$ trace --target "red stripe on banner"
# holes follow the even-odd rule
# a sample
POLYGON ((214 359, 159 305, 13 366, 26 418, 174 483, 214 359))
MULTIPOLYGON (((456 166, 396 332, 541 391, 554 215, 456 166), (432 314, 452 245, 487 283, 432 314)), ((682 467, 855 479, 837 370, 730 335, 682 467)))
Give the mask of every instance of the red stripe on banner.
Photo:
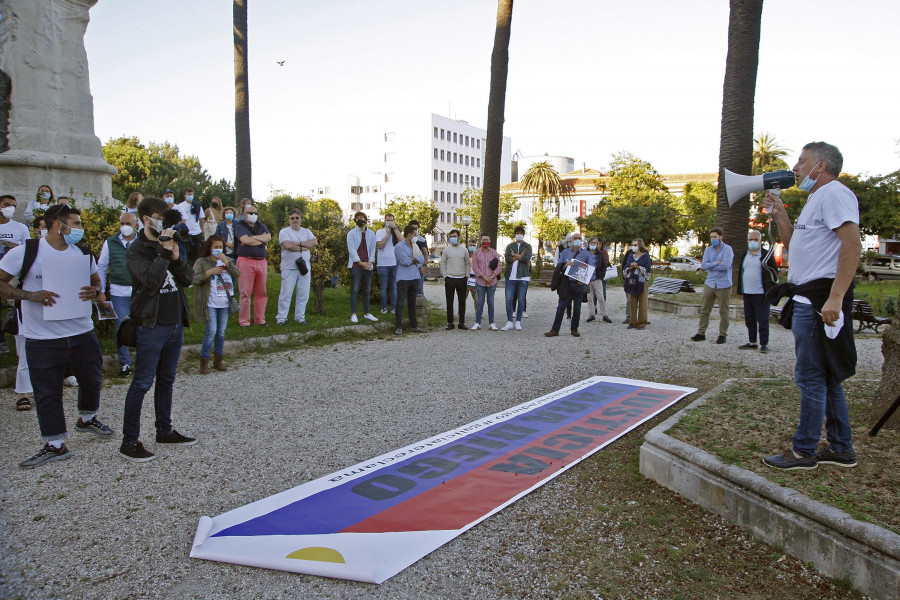
POLYGON ((579 420, 514 449, 503 456, 381 512, 342 530, 342 532, 371 533, 460 529, 476 521, 519 494, 572 465, 576 461, 612 441, 630 428, 674 403, 683 396, 685 392, 643 388, 611 403, 579 420))

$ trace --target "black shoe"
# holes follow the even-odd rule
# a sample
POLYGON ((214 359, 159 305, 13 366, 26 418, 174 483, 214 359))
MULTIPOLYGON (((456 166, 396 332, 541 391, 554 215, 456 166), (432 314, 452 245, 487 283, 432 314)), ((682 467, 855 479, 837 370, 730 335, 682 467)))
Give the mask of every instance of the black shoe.
POLYGON ((630 320, 628 319, 626 319, 621 323, 625 324, 629 324, 630 322, 630 320))
POLYGON ((581 334, 576 330, 570 332, 573 337, 580 337, 581 334))
POLYGON ((612 323, 612 320, 607 316, 603 316, 605 317, 602 317, 603 322, 610 323, 612 323))
POLYGON ((804 470, 815 469, 818 463, 815 455, 807 457, 798 456, 793 452, 792 448, 788 448, 781 454, 763 458, 763 462, 768 466, 784 470, 790 470, 799 469, 804 470))
POLYGON ((769 353, 769 349, 767 345, 762 345, 760 348, 760 353, 766 354, 769 353))
POLYGON ((704 334, 696 334, 689 339, 692 341, 703 341, 706 339, 704 334))
POLYGON ((718 344, 725 344, 726 342, 726 336, 719 335, 717 338, 715 343, 718 344))
POLYGON ((633 325, 629 324, 626 329, 635 329, 635 327, 633 325))
POLYGON ((180 445, 184 445, 188 446, 196 444, 197 439, 185 436, 173 429, 172 431, 166 434, 161 434, 157 433, 156 438, 156 442, 160 444, 180 445))
POLYGON ((19 467, 25 469, 31 469, 47 462, 68 459, 70 454, 67 448, 64 444, 58 449, 46 442, 44 447, 35 455, 20 463, 19 467))
POLYGON ((448 323, 446 326, 446 330, 451 330, 455 329, 455 325, 452 323, 448 323))
POLYGON ((757 349, 758 347, 756 343, 749 343, 741 345, 737 348, 739 349, 757 349))
POLYGON ((556 337, 558 336, 558 332, 552 330, 547 332, 543 335, 546 337, 556 337))
POLYGON ((597 319, 595 315, 590 315, 586 320, 586 322, 591 322, 597 319))
POLYGON ((107 436, 112 434, 113 432, 110 427, 102 423, 94 416, 90 421, 86 422, 79 418, 75 426, 76 431, 93 433, 99 436, 107 436))
POLYGON ((141 442, 139 441, 133 444, 122 444, 119 451, 120 455, 127 460, 134 462, 146 462, 155 459, 155 455, 144 448, 141 442))
POLYGON ((855 467, 857 463, 855 451, 851 449, 841 452, 835 452, 829 444, 821 444, 817 450, 815 456, 819 464, 829 464, 844 467, 855 467))
POLYGON ((128 376, 132 374, 132 370, 131 366, 127 365, 122 365, 119 374, 119 376, 124 376, 122 377, 128 376))

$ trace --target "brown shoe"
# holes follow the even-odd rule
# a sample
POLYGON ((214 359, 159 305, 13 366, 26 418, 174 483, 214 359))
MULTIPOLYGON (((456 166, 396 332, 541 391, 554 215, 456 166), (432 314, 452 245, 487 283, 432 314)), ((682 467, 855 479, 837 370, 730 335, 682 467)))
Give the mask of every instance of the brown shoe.
POLYGON ((574 337, 580 337, 580 335, 579 331, 575 330, 576 331, 572 331, 571 334, 574 337))
POLYGON ((214 354, 213 364, 214 368, 218 371, 224 372, 228 370, 227 365, 224 364, 223 359, 223 355, 219 354, 214 354))
POLYGON ((558 332, 552 330, 547 332, 543 335, 546 337, 554 337, 558 336, 558 332))
POLYGON ((207 374, 211 373, 209 366, 209 359, 201 357, 200 362, 200 374, 207 374))

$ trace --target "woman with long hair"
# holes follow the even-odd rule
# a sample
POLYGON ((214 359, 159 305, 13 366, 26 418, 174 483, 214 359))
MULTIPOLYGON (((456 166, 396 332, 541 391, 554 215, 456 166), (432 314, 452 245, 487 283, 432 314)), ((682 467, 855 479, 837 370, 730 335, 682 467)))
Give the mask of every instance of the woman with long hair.
POLYGON ((50 186, 46 185, 40 185, 34 199, 30 200, 25 209, 23 216, 25 224, 32 223, 35 217, 44 214, 49 207, 56 203, 56 199, 50 186))
POLYGON ((210 373, 209 365, 210 351, 214 347, 214 368, 219 371, 228 371, 223 361, 225 335, 229 314, 229 305, 234 296, 234 283, 240 276, 240 271, 235 264, 224 252, 224 240, 216 234, 206 240, 201 255, 195 262, 193 267, 194 271, 194 312, 195 320, 207 323, 201 349, 200 371, 202 375, 210 373))
POLYGON ((132 191, 129 195, 122 209, 122 213, 130 213, 137 214, 137 207, 140 202, 143 198, 141 193, 136 191, 132 191))
POLYGON ((628 329, 644 329, 648 323, 648 301, 649 281, 652 262, 642 239, 637 237, 631 244, 632 255, 626 266, 624 278, 624 287, 630 301, 630 316, 628 329))

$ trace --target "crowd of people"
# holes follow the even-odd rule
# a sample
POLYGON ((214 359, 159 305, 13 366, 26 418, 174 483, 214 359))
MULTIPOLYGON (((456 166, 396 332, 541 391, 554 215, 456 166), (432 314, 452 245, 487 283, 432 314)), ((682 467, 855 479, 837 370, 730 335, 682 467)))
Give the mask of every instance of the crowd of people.
MULTIPOLYGON (((32 393, 44 447, 19 465, 24 469, 70 457, 64 441, 68 434, 62 401, 63 385, 70 380, 78 384, 78 432, 110 437, 113 429, 99 420, 102 352, 92 321, 92 306, 111 306, 116 321, 120 375, 133 377, 125 399, 120 455, 138 463, 156 457, 140 442, 140 415, 145 394, 154 386, 156 444, 191 445, 197 441, 172 428, 172 394, 188 319, 205 323, 200 360, 201 374, 228 370, 223 357, 229 315, 237 312, 239 327, 266 326, 269 229, 259 221, 259 209, 247 198, 237 208, 224 206, 218 197, 205 210, 188 187, 177 205, 173 190, 165 190, 161 198, 131 194, 121 210, 119 232, 105 240, 98 260, 80 243, 84 234, 80 211, 64 198, 55 198, 50 187, 42 185, 23 213, 33 229, 15 220, 17 199, 0 195, 0 296, 16 303, 11 315, 2 320, 4 332, 15 334, 19 364, 16 381, 17 409, 30 410, 32 393), (194 286, 192 312, 185 290, 194 286)), ((794 170, 803 188, 813 192, 796 225, 791 225, 777 195, 766 197, 784 241, 793 243, 787 284, 779 283, 778 271, 757 230, 748 231, 748 251, 741 261, 738 291, 743 297, 748 342, 738 348, 769 352, 769 304, 788 295, 796 340, 797 362, 795 377, 801 389, 801 420, 791 448, 764 461, 776 468, 813 468, 819 463, 856 465, 840 381, 853 373, 855 352, 851 327, 840 328, 841 319, 849 320, 853 272, 859 251, 858 208, 854 195, 836 180, 843 158, 834 146, 816 143, 806 146, 794 170), (828 434, 826 444, 816 449, 823 420, 828 434), (816 323, 839 329, 833 336, 816 323)), ((534 253, 520 225, 501 255, 486 234, 473 244, 453 228, 439 262, 445 290, 447 330, 481 330, 487 305, 486 330, 523 330, 534 253), (502 275, 505 283, 505 326, 499 328, 495 316, 495 293, 502 275), (467 299, 471 294, 475 316, 471 328, 466 321, 467 299)), ((423 333, 416 315, 416 297, 423 294, 428 247, 416 220, 399 227, 393 214, 385 214, 385 227, 372 232, 366 214, 358 211, 346 239, 351 284, 350 323, 357 323, 360 299, 363 319, 376 322, 370 302, 373 273, 378 272, 382 316, 393 312, 396 335, 403 335, 403 306, 412 332, 423 333)), ((606 273, 612 264, 602 239, 573 233, 557 246, 551 287, 560 297, 548 337, 558 337, 564 317, 573 337, 580 337, 582 305, 588 305, 589 321, 612 323, 606 301, 606 273)), ((275 324, 285 325, 294 300, 294 322, 305 325, 311 278, 311 250, 319 245, 314 233, 303 227, 301 210, 293 209, 277 238, 281 252, 281 283, 275 324)), ((734 253, 720 228, 713 228, 701 265, 706 274, 699 327, 691 341, 704 341, 713 304, 719 303, 719 345, 727 342, 734 253)), ((648 326, 648 299, 652 262, 643 238, 635 238, 621 260, 628 329, 643 330, 648 326)))

